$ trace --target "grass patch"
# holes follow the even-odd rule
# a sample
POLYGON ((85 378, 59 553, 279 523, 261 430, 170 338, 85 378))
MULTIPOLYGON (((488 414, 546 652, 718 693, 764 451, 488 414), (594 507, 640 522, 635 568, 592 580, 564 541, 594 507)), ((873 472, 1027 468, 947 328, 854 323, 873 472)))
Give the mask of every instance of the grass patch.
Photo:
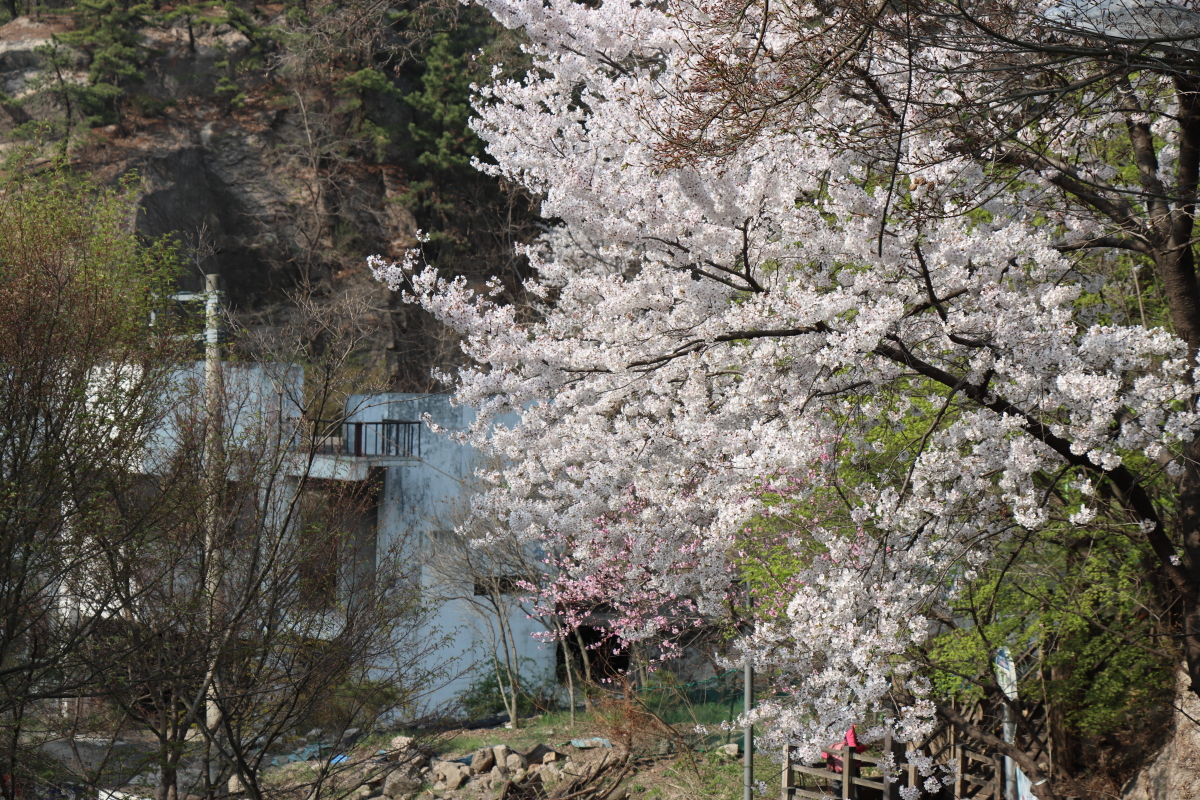
MULTIPOLYGON (((681 791, 686 798, 702 798, 716 800, 739 800, 742 796, 743 766, 740 759, 736 760, 713 753, 696 754, 692 762, 685 758, 676 758, 660 769, 639 770, 625 783, 632 797, 653 800, 660 798, 678 798, 681 791)), ((770 798, 779 796, 781 774, 778 765, 764 755, 756 754, 754 759, 755 783, 760 789, 765 786, 765 790, 756 793, 761 797, 770 798)))
POLYGON ((504 744, 516 751, 524 752, 539 744, 557 746, 573 738, 597 736, 597 721, 592 714, 576 713, 576 728, 570 729, 570 712, 553 712, 522 721, 522 727, 514 729, 500 728, 485 730, 468 730, 453 732, 439 743, 438 747, 446 756, 461 757, 482 747, 504 744))

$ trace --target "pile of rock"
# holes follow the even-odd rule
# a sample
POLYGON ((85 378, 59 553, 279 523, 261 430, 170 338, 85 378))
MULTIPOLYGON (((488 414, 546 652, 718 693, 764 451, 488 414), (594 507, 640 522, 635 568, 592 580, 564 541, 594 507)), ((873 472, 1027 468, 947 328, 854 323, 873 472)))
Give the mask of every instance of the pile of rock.
POLYGON ((390 743, 386 760, 393 765, 378 789, 381 795, 392 800, 406 800, 418 793, 431 771, 429 756, 414 745, 413 737, 397 736, 390 743))
MULTIPOLYGON (((542 786, 559 782, 568 757, 543 743, 523 754, 503 745, 481 748, 470 756, 456 761, 440 760, 428 750, 422 750, 411 737, 399 736, 392 739, 384 753, 331 779, 330 785, 351 791, 350 800, 410 800, 420 794, 427 783, 437 792, 454 791, 473 786, 479 791, 502 792, 508 784, 526 789, 537 788, 532 796, 543 797, 542 786)), ((285 764, 282 769, 300 768, 302 764, 316 766, 317 761, 285 764)))
MULTIPOLYGON (((472 755, 469 770, 470 775, 476 776, 484 788, 498 789, 507 781, 521 783, 536 774, 543 783, 556 782, 561 776, 560 768, 565 760, 563 755, 543 744, 539 744, 525 755, 515 752, 505 745, 481 748, 472 755)), ((458 788, 464 781, 452 786, 447 782, 445 788, 458 788)))

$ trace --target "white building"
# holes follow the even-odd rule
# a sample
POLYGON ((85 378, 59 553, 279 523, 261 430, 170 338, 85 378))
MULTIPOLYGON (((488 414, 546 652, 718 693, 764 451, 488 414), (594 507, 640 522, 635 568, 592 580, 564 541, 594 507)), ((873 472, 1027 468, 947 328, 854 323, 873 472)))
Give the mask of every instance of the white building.
MULTIPOLYGON (((319 493, 332 482, 358 484, 360 503, 353 519, 345 520, 346 545, 337 549, 338 564, 321 566, 328 570, 330 591, 344 591, 361 580, 373 580, 379 566, 398 555, 421 579, 412 589, 439 606, 420 635, 419 650, 435 642, 441 645, 426 656, 425 671, 440 671, 444 677, 428 686, 423 701, 428 710, 443 710, 492 663, 494 652, 518 666, 522 678, 537 683, 554 677, 556 645, 543 645, 531 635, 545 629, 517 602, 524 593, 515 586, 511 596, 503 598, 503 619, 496 613, 482 613, 473 577, 433 566, 439 545, 464 515, 476 459, 474 449, 431 431, 422 421, 426 414, 436 424, 451 431, 464 429, 475 418, 472 409, 452 405, 447 394, 387 394, 350 396, 342 420, 302 423, 303 371, 296 365, 222 364, 226 402, 225 427, 229 438, 279 425, 302 433, 286 435, 294 444, 294 456, 281 461, 294 480, 306 475, 308 490, 319 493), (315 446, 310 435, 313 424, 317 433, 315 446)), ((181 419, 194 419, 204 411, 184 405, 203 405, 204 363, 178 373, 181 419)), ((170 420, 156 436, 143 467, 147 473, 157 472, 156 461, 173 457, 181 439, 170 420)))
POLYGON ((421 561, 421 590, 426 598, 438 599, 441 605, 430 629, 422 632, 428 641, 443 640, 445 644, 430 656, 431 666, 445 665, 445 680, 430 688, 425 700, 432 707, 444 707, 472 683, 497 655, 518 665, 523 680, 537 682, 554 678, 556 646, 540 642, 532 635, 545 630, 518 602, 523 592, 516 586, 498 610, 472 597, 482 592, 466 569, 456 584, 444 562, 434 566, 441 542, 464 516, 477 456, 473 449, 448 436, 432 433, 422 421, 426 415, 437 425, 450 431, 463 430, 475 419, 472 409, 451 404, 447 394, 383 394, 351 396, 344 421, 333 428, 337 432, 318 447, 308 474, 314 479, 362 482, 375 499, 360 531, 359 573, 397 548, 409 548, 407 556, 421 561))

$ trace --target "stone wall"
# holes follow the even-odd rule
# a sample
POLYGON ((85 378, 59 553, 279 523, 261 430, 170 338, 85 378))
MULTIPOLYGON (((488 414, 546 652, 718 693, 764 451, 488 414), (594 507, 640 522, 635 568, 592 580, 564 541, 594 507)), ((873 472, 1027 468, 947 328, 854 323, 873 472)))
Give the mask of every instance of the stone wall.
POLYGON ((1200 697, 1188 689, 1189 679, 1182 669, 1177 676, 1177 706, 1172 717, 1170 738, 1154 760, 1137 773, 1124 787, 1121 794, 1122 800, 1200 800, 1200 697))

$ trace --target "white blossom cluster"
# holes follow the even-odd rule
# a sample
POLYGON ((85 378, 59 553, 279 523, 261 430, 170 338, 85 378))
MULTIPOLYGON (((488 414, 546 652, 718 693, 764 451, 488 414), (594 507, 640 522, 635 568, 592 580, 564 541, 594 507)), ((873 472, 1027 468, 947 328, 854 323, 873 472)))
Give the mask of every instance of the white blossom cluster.
MULTIPOLYGON (((527 31, 536 66, 524 79, 480 87, 476 126, 496 164, 486 168, 543 195, 543 216, 564 220, 556 248, 529 252, 537 275, 525 288, 544 301, 539 319, 522 322, 514 309, 422 265, 416 252, 401 264, 370 258, 376 276, 459 332, 472 365, 455 376, 458 401, 479 409, 473 441, 511 465, 486 476, 494 488, 479 502, 518 532, 567 557, 572 579, 618 607, 623 596, 693 600, 697 614, 721 614, 743 562, 748 522, 779 512, 760 491, 764 482, 789 483, 789 504, 814 509, 785 539, 802 566, 782 612, 745 636, 738 650, 789 688, 787 697, 767 699, 754 712, 769 746, 796 745, 810 759, 903 684, 915 700, 884 725, 901 739, 920 738, 934 716, 927 685, 905 656, 935 632, 934 614, 1007 536, 1047 525, 1050 513, 1040 476, 1073 469, 1082 491, 1137 453, 1159 460, 1198 426, 1187 356, 1181 341, 1162 329, 1088 321, 1080 299, 1093 288, 1053 242, 1092 234, 1096 223, 1055 201, 1048 173, 1032 173, 1002 191, 979 160, 955 154, 930 123, 872 145, 861 133, 879 110, 834 86, 721 157, 672 162, 663 131, 685 115, 684 99, 708 69, 701 54, 740 53, 731 38, 704 42, 704 25, 721 7, 608 0, 596 7, 569 0, 481 0, 503 22, 527 31), (910 395, 932 420, 900 483, 882 478, 855 493, 857 533, 823 524, 817 496, 835 484, 846 453, 880 447, 860 418, 878 391, 910 395), (603 242, 603 258, 583 258, 569 242, 603 242), (522 420, 514 429, 495 428, 495 418, 514 411, 522 420), (952 398, 960 410, 938 422, 931 416, 952 398)), ((984 75, 976 86, 928 80, 908 88, 930 102, 911 114, 989 90, 984 75)), ((1029 136, 1104 139, 1114 122, 1091 119, 1069 131, 1046 122, 1029 136)), ((652 635, 679 623, 677 616, 648 614, 628 635, 652 635)), ((963 56, 932 48, 917 54, 931 73, 963 56)), ((875 79, 902 95, 905 72, 881 70, 875 79)), ((787 30, 766 35, 764 47, 781 50, 790 45, 787 30)), ((1083 526, 1093 513, 1085 506, 1070 521, 1083 526)))

